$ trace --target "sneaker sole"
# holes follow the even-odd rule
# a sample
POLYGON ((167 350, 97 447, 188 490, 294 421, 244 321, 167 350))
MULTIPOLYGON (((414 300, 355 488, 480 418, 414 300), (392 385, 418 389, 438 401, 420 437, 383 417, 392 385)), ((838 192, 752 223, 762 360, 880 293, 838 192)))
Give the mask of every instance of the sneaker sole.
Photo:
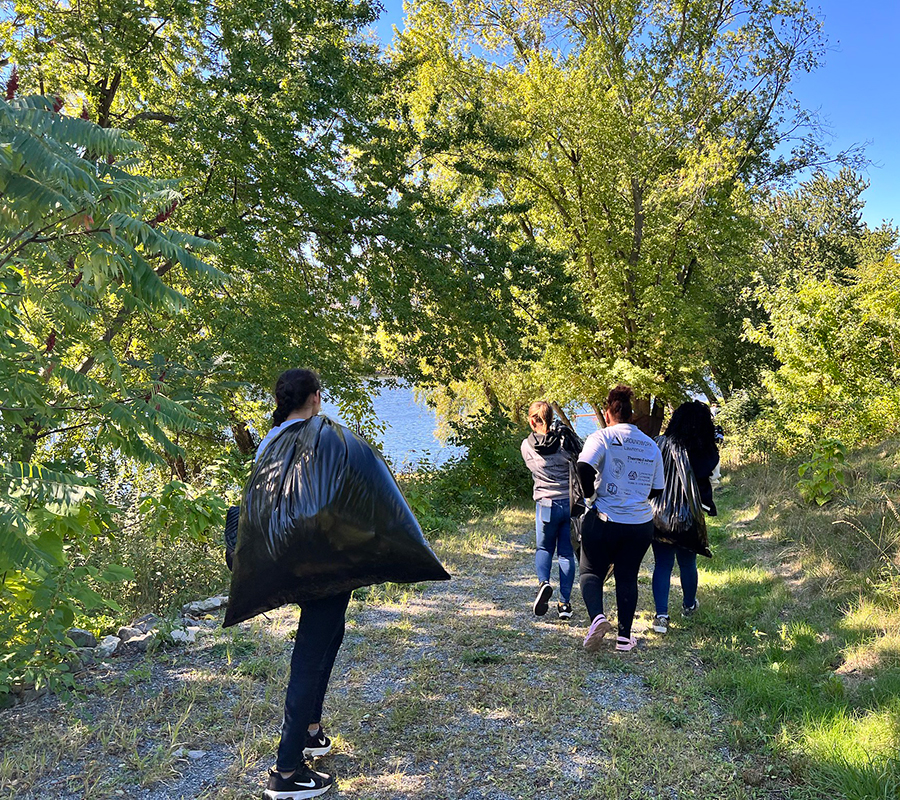
POLYGON ((303 753, 304 757, 319 757, 327 754, 332 751, 333 745, 330 744, 324 747, 308 748, 304 748, 303 753))
POLYGON ((331 788, 333 784, 324 787, 287 792, 281 791, 277 791, 268 789, 264 791, 264 796, 270 800, 307 800, 322 795, 331 788))
POLYGON ((549 601, 553 593, 553 587, 546 583, 540 590, 533 604, 533 612, 535 616, 543 616, 547 613, 549 606, 549 601))
POLYGON ((591 652, 595 652, 601 648, 606 634, 612 630, 612 625, 605 619, 585 640, 583 644, 584 648, 591 652))
POLYGON ((558 615, 560 619, 564 620, 568 620, 571 619, 572 615, 571 613, 567 613, 565 612, 558 615))

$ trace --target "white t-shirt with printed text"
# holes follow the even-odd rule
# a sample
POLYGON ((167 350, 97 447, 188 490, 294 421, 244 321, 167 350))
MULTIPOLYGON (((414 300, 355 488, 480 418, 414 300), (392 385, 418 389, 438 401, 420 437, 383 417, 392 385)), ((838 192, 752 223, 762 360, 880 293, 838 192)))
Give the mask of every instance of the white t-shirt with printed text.
POLYGON ((628 524, 641 524, 652 520, 653 513, 647 497, 652 489, 664 489, 664 477, 662 455, 655 442, 631 423, 619 423, 595 432, 588 436, 578 460, 588 464, 596 470, 594 508, 613 522, 628 524))

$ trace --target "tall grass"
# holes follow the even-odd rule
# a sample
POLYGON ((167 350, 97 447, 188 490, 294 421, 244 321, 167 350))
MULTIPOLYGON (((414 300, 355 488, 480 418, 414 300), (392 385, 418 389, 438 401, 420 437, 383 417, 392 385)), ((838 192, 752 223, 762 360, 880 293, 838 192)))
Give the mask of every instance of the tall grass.
POLYGON ((833 502, 820 507, 803 504, 796 489, 796 464, 771 460, 737 467, 733 462, 723 488, 723 517, 713 523, 711 534, 717 558, 702 565, 701 584, 707 592, 701 650, 710 667, 707 680, 715 692, 730 699, 735 722, 733 736, 738 745, 775 749, 802 781, 815 788, 817 797, 870 798, 900 797, 900 521, 895 502, 900 474, 900 445, 891 443, 850 454, 846 490, 833 502))

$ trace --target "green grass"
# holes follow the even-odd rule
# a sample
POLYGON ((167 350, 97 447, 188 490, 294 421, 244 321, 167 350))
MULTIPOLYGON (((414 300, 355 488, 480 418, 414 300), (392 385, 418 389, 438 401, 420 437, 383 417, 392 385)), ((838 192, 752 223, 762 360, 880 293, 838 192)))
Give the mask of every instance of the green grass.
MULTIPOLYGON (((510 508, 441 532, 432 543, 456 579, 445 585, 375 587, 355 594, 348 615, 347 637, 325 707, 337 751, 322 764, 340 778, 334 796, 363 800, 409 797, 424 800, 465 797, 477 783, 482 794, 536 800, 559 796, 600 799, 827 800, 900 797, 900 585, 896 573, 896 519, 884 496, 900 475, 897 448, 884 447, 851 455, 851 494, 819 509, 798 502, 792 465, 728 465, 718 502, 722 516, 709 522, 714 559, 700 559, 700 612, 689 620, 676 616, 666 637, 651 632, 650 559, 640 575, 639 648, 629 654, 583 652, 584 608, 576 594, 573 625, 532 617, 533 515, 530 508, 510 508)), ((0 798, 22 798, 48 774, 62 781, 42 795, 61 794, 112 799, 124 776, 135 775, 134 792, 173 786, 172 795, 234 800, 256 794, 276 747, 297 611, 284 608, 237 629, 204 631, 192 649, 159 650, 129 667, 122 665, 49 713, 0 718, 0 798), (214 786, 203 789, 186 781, 192 765, 176 755, 181 748, 207 750, 221 760, 214 786)), ((681 600, 676 576, 671 590, 674 604, 681 600)))
POLYGON ((706 682, 712 691, 729 702, 733 744, 751 752, 763 750, 782 760, 814 797, 842 797, 850 799, 900 797, 900 658, 896 577, 891 566, 896 556, 895 520, 890 515, 873 516, 885 475, 896 475, 896 449, 883 449, 854 454, 854 494, 820 510, 803 507, 794 498, 789 469, 748 468, 732 474, 720 507, 726 512, 710 526, 715 558, 702 564, 700 583, 705 600, 702 624, 692 634, 707 669, 706 682), (861 532, 848 543, 846 519, 854 517, 861 532), (886 469, 885 460, 892 460, 894 471, 886 469), (880 540, 864 532, 878 530, 880 540), (881 481, 865 480, 874 473, 881 481))

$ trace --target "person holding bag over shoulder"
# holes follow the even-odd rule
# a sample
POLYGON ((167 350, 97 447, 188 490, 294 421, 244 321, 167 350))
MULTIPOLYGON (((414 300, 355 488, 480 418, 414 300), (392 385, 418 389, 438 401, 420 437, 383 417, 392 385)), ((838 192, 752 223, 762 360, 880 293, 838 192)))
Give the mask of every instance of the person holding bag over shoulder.
POLYGON ((552 561, 555 552, 558 560, 560 600, 557 604, 557 615, 562 620, 568 620, 572 617, 571 593, 575 578, 576 562, 570 532, 570 471, 581 450, 581 441, 574 432, 554 420, 552 408, 545 400, 532 402, 528 412, 528 419, 532 432, 521 444, 521 452, 526 465, 532 473, 534 485, 536 544, 535 566, 538 580, 538 588, 532 609, 535 616, 545 616, 553 590, 550 580, 552 561))
POLYGON ((229 627, 286 604, 298 604, 301 610, 292 652, 276 763, 269 773, 264 796, 270 800, 308 800, 329 791, 334 782, 332 775, 312 769, 309 759, 329 754, 333 744, 322 727, 323 705, 334 664, 343 640, 347 607, 354 589, 387 581, 406 583, 450 578, 425 540, 420 527, 381 454, 353 431, 321 415, 321 384, 315 371, 293 368, 281 374, 275 386, 276 407, 272 416, 272 428, 261 441, 239 508, 231 514, 225 540, 235 542, 230 557, 233 577, 223 627, 229 627))
POLYGON ((667 632, 670 620, 668 606, 673 563, 678 562, 683 595, 682 616, 691 617, 700 607, 697 599, 698 577, 696 558, 698 553, 710 557, 704 514, 717 515, 710 478, 719 462, 715 427, 709 406, 695 399, 676 408, 663 436, 656 439, 663 456, 665 487, 662 495, 652 501, 654 513, 654 532, 652 545, 655 561, 652 583, 655 608, 654 631, 663 635, 667 632))

